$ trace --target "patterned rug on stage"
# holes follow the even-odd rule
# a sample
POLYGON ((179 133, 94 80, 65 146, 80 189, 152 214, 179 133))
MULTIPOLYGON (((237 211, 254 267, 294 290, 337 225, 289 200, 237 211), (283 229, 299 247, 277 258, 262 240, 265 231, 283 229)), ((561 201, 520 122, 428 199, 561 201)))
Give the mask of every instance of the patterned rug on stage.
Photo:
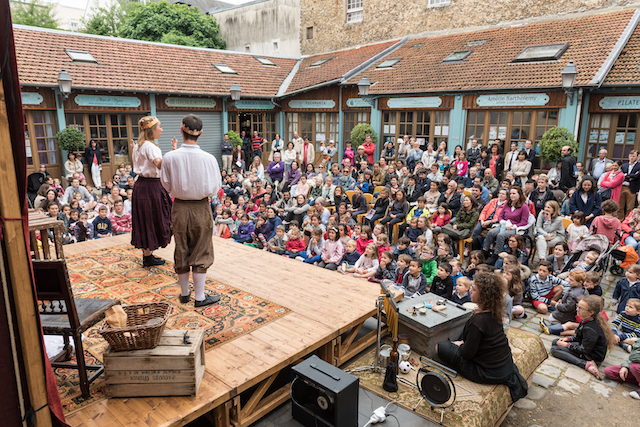
MULTIPOLYGON (((205 329, 205 348, 209 349, 221 343, 229 341, 287 314, 291 310, 216 280, 207 279, 206 290, 209 294, 221 296, 220 303, 195 309, 193 300, 187 304, 181 304, 178 299, 180 291, 172 263, 168 262, 162 266, 147 268, 141 266, 141 252, 129 245, 121 245, 66 258, 74 295, 81 298, 118 299, 124 304, 131 304, 155 302, 172 302, 173 311, 166 324, 167 329, 205 329)), ((103 398, 104 374, 91 384, 91 398, 87 400, 82 398, 79 388, 77 370, 57 368, 55 372, 64 412, 69 413, 103 398)), ((97 333, 100 323, 84 333, 83 344, 87 363, 101 362, 103 352, 108 343, 97 333)))

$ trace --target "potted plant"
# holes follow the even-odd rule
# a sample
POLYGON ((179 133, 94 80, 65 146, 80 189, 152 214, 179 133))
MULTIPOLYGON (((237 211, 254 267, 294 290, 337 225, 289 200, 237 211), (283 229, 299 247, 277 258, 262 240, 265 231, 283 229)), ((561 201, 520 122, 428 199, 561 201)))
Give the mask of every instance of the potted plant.
POLYGON ((374 144, 378 143, 377 142, 377 134, 369 124, 364 123, 356 125, 351 132, 350 136, 351 138, 352 146, 355 150, 359 146, 364 143, 366 136, 370 135, 374 144))
POLYGON ((239 134, 236 131, 230 130, 227 133, 230 141, 231 141, 234 147, 237 146, 241 146, 243 143, 243 141, 239 134))
POLYGON ((553 127, 546 131, 539 143, 540 155, 544 163, 549 163, 554 164, 562 158, 561 151, 562 147, 566 145, 570 146, 572 149, 572 153, 576 158, 578 154, 578 145, 573 134, 566 128, 562 127, 553 127))
POLYGON ((85 135, 82 131, 75 127, 67 127, 63 130, 62 130, 56 134, 56 138, 58 143, 59 148, 65 151, 70 152, 76 152, 84 149, 86 145, 85 142, 85 135))

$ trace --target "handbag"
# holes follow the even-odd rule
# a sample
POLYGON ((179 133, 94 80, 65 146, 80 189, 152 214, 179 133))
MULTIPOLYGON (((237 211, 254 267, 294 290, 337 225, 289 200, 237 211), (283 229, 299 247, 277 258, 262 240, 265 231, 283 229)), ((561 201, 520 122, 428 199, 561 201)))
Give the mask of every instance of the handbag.
POLYGON ((612 190, 611 188, 607 188, 599 190, 598 189, 598 193, 601 197, 602 201, 607 200, 608 200, 611 198, 612 190))

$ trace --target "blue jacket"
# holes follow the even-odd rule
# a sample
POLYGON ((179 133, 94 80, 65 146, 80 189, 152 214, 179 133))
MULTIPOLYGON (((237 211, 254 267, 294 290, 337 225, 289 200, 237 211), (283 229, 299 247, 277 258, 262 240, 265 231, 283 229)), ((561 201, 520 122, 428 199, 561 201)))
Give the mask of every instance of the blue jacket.
MULTIPOLYGON (((588 198, 586 204, 583 200, 581 196, 579 191, 575 191, 571 197, 569 203, 569 210, 571 215, 576 211, 581 211, 587 216, 591 215, 598 216, 602 214, 601 206, 602 200, 600 194, 591 192, 588 192, 588 198)), ((591 221, 587 222, 590 224, 591 221)))
POLYGON ((245 225, 241 223, 238 227, 238 229, 236 233, 239 239, 240 238, 246 238, 251 236, 255 229, 253 222, 249 221, 248 221, 246 225, 245 225))
POLYGON ((362 255, 356 250, 355 250, 351 253, 345 252, 340 262, 340 264, 346 263, 350 265, 355 265, 355 264, 360 257, 362 255))
POLYGON ((271 228, 270 229, 269 236, 264 237, 268 240, 267 241, 274 237, 276 234, 276 229, 278 225, 282 225, 282 220, 280 217, 276 216, 272 219, 268 219, 268 223, 269 223, 271 228))
POLYGON ((640 298, 640 282, 636 282, 634 286, 630 286, 629 280, 626 277, 619 280, 616 284, 612 297, 612 299, 618 301, 616 312, 619 314, 624 312, 627 301, 631 298, 640 298))

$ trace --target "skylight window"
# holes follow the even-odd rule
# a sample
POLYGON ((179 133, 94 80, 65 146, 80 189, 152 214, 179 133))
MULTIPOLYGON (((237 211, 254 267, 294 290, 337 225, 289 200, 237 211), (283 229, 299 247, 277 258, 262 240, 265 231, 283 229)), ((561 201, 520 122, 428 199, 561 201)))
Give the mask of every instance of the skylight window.
POLYGON ((419 44, 415 44, 410 47, 412 48, 417 48, 421 47, 425 45, 425 43, 417 43, 419 44))
POLYGON ((270 60, 266 58, 262 57, 254 57, 255 59, 263 65, 268 66, 275 66, 277 65, 270 60))
POLYGON ((463 51, 456 51, 452 53, 444 59, 443 58, 443 62, 454 62, 461 61, 468 57, 472 52, 471 50, 465 50, 463 51))
POLYGON ((487 41, 486 39, 484 40, 470 41, 465 44, 465 47, 470 47, 483 45, 487 41))
POLYGON ((314 67, 318 67, 331 60, 333 58, 324 58, 326 59, 322 59, 315 62, 310 65, 309 68, 314 67))
POLYGON ((68 49, 65 49, 65 53, 75 62, 97 63, 97 61, 88 51, 68 49))
POLYGON ((230 67, 225 64, 213 64, 214 67, 218 69, 221 73, 226 74, 237 74, 237 72, 230 67))
POLYGON ((383 62, 376 67, 376 69, 389 69, 399 62, 402 58, 391 58, 393 59, 388 59, 383 62))
POLYGON ((512 62, 524 62, 543 61, 556 60, 560 59, 569 46, 568 42, 559 44, 530 46, 522 50, 518 56, 512 62))

